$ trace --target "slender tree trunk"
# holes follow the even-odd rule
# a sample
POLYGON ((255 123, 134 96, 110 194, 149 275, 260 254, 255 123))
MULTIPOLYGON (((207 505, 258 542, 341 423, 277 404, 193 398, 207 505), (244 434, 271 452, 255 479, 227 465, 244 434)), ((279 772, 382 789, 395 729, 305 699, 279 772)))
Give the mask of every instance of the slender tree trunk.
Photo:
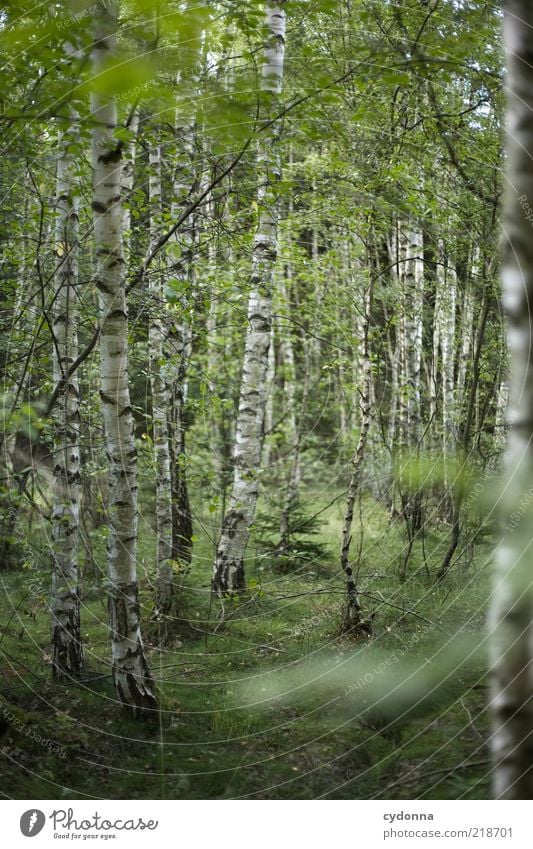
MULTIPOLYGON (((298 414, 298 403, 296 361, 293 343, 291 315, 291 300, 293 292, 293 266, 291 229, 294 206, 292 195, 288 200, 288 215, 285 224, 286 257, 285 262, 285 278, 281 277, 279 313, 280 321, 279 333, 280 337, 280 353, 287 411, 288 436, 287 441, 290 447, 290 464, 283 507, 280 517, 278 552, 282 554, 287 551, 290 544, 291 526, 291 514, 298 505, 301 477, 301 440, 300 417, 304 415, 304 405, 307 401, 305 388, 300 404, 300 414, 298 414)), ((290 170, 293 164, 292 147, 289 145, 288 164, 290 170)))
POLYGON ((364 316, 362 326, 361 375, 359 392, 360 430, 358 442, 352 458, 350 479, 342 527, 341 556, 341 567, 345 576, 346 600, 342 626, 343 631, 349 632, 355 636, 371 636, 372 632, 371 620, 363 620, 357 582, 350 559, 350 550, 352 535, 353 514, 357 496, 360 490, 362 473, 371 421, 371 368, 369 344, 369 329, 372 304, 372 280, 364 297, 364 316))
MULTIPOLYGON (((265 435, 270 435, 272 431, 274 423, 274 406, 276 386, 276 354, 275 331, 274 321, 272 322, 271 327, 266 380, 267 384, 266 389, 266 402, 265 407, 264 430, 265 435)), ((269 467, 273 459, 270 440, 264 440, 263 447, 262 463, 265 468, 269 467)))
POLYGON ((470 272, 467 276, 462 302, 461 321, 461 344, 458 362, 456 386, 456 394, 458 401, 463 398, 466 387, 466 380, 467 368, 472 352, 474 337, 473 329, 474 325, 474 293, 477 285, 480 272, 479 248, 475 247, 473 254, 470 272))
MULTIPOLYGON (((437 412, 438 406, 437 402, 439 393, 439 373, 441 321, 441 290, 439 273, 437 268, 435 298, 433 313, 433 323, 432 344, 431 361, 428 392, 429 398, 429 414, 430 420, 437 429, 437 412)), ((440 450, 440 438, 439 440, 439 452, 440 450)))
POLYGON ((132 224, 131 217, 132 193, 134 185, 135 166, 137 147, 137 137, 139 126, 139 113, 137 107, 133 112, 129 126, 129 132, 133 135, 126 146, 122 167, 121 176, 121 187, 124 245, 124 256, 127 270, 130 259, 132 236, 131 232, 132 224))
POLYGON ((397 323, 398 345, 398 372, 399 388, 398 421, 398 434, 400 462, 409 448, 409 365, 410 365, 408 348, 409 340, 409 300, 406 283, 407 271, 407 241, 404 221, 398 220, 396 224, 396 242, 397 262, 396 273, 398 278, 400 298, 399 308, 400 312, 397 323))
MULTIPOLYGON (((123 251, 123 221, 120 190, 121 172, 121 154, 114 133, 117 123, 116 103, 113 97, 93 92, 91 98, 91 108, 94 125, 92 141, 94 231, 97 263, 96 279, 101 319, 100 343, 101 363, 101 389, 110 489, 108 550, 109 596, 113 676, 118 696, 121 702, 134 708, 155 708, 154 684, 146 661, 140 627, 140 615, 136 569, 137 519, 136 454, 128 379, 128 321, 125 292, 125 265, 123 251)), ((94 20, 93 72, 95 79, 104 71, 116 49, 117 4, 109 0, 97 4, 94 20)))
POLYGON ((416 475, 411 475, 411 465, 419 453, 421 434, 421 376, 423 329, 423 300, 424 286, 423 263, 423 237, 415 221, 398 221, 397 228, 398 273, 400 294, 400 318, 398 326, 399 374, 399 394, 400 398, 399 421, 399 458, 400 462, 402 513, 410 543, 406 551, 402 571, 404 577, 415 534, 422 526, 422 495, 416 475))
MULTIPOLYGON (((345 462, 347 444, 351 453, 351 439, 354 429, 357 425, 358 409, 353 404, 353 395, 346 391, 346 371, 345 355, 339 349, 337 359, 337 384, 339 419, 339 440, 342 450, 340 454, 341 462, 345 462)), ((339 245, 340 267, 340 275, 337 281, 340 296, 336 305, 337 321, 340 328, 345 320, 346 301, 342 290, 352 290, 353 285, 350 248, 351 244, 349 238, 344 237, 339 245)), ((360 347, 356 345, 354 351, 350 368, 348 368, 348 380, 352 380, 354 386, 358 382, 361 368, 360 355, 360 347)), ((361 339, 361 316, 357 309, 352 312, 352 331, 354 339, 361 339)), ((313 327, 320 326, 320 320, 317 314, 313 327)), ((320 366, 317 359, 316 372, 320 372, 320 366)))
POLYGON ((409 397, 408 401, 409 411, 408 419, 409 423, 411 444, 414 450, 418 450, 421 433, 421 379, 423 328, 423 305, 424 283, 423 248, 423 240, 422 233, 416 224, 412 222, 409 229, 409 239, 407 249, 407 275, 406 284, 409 300, 409 333, 406 342, 408 349, 409 368, 408 369, 409 397))
MULTIPOLYGON (((298 504, 301 475, 300 458, 300 433, 299 418, 297 412, 296 367, 290 320, 281 335, 280 350, 280 357, 282 365, 287 412, 288 436, 287 442, 290 448, 290 464, 284 503, 280 518, 280 537, 278 549, 282 555, 287 549, 290 542, 290 522, 291 514, 298 504)), ((282 316, 290 317, 290 308, 287 288, 284 282, 280 286, 282 303, 280 310, 282 316)), ((292 278, 292 267, 290 257, 287 264, 287 282, 290 286, 292 278)))
MULTIPOLYGON (((421 384, 423 337, 424 268, 423 259, 423 234, 415 221, 410 223, 407 253, 407 277, 406 284, 409 294, 410 307, 408 347, 409 371, 409 437, 411 453, 418 458, 421 448, 421 384)), ((423 525, 422 504, 422 491, 418 482, 414 484, 410 500, 410 517, 412 532, 420 530, 423 525)))
POLYGON ((75 158, 69 150, 69 144, 75 140, 75 128, 79 116, 71 110, 72 128, 59 138, 57 185, 55 251, 57 260, 53 313, 53 367, 54 383, 59 389, 54 415, 54 477, 52 519, 52 574, 51 603, 52 659, 54 675, 59 678, 77 676, 83 671, 83 653, 80 628, 80 608, 78 566, 81 486, 79 438, 80 434, 79 387, 76 372, 66 380, 65 376, 78 354, 78 202, 75 158))
MULTIPOLYGON (((244 560, 250 529, 254 519, 258 492, 258 481, 266 398, 265 390, 272 319, 272 295, 274 266, 277 258, 278 191, 277 184, 280 178, 279 156, 271 150, 280 128, 275 126, 262 140, 258 160, 258 169, 261 181, 258 193, 259 222, 253 245, 251 288, 248 306, 248 331, 246 337, 234 454, 234 477, 230 508, 225 518, 215 560, 213 583, 213 590, 220 595, 240 590, 245 587, 244 560)), ((273 103, 282 90, 285 43, 285 14, 282 3, 265 8, 269 34, 262 74, 262 93, 273 103)))
POLYGON ((389 412, 386 433, 383 434, 385 446, 387 453, 387 466, 386 470, 388 498, 389 518, 394 520, 398 515, 398 510, 396 506, 397 498, 397 488, 395 479, 396 471, 396 460, 395 447, 399 426, 399 358, 400 360, 398 341, 389 340, 388 350, 390 367, 389 396, 389 412))
MULTIPOLYGON (((156 617, 169 616, 173 600, 172 532, 173 528, 171 476, 168 412, 169 406, 169 390, 164 359, 164 295, 165 261, 162 257, 152 268, 149 275, 150 313, 149 338, 150 378, 152 405, 153 440, 155 464, 156 504, 156 529, 157 537, 156 560, 157 570, 156 617)), ((161 235, 162 198, 161 171, 161 147, 155 142, 150 145, 149 161, 150 235, 152 247, 161 235)))
MULTIPOLYGON (((192 215, 175 236, 180 255, 174 266, 175 277, 180 281, 180 295, 177 302, 167 315, 165 351, 169 364, 170 405, 168 415, 172 491, 172 558, 185 570, 191 562, 193 529, 187 477, 186 434, 186 411, 188 367, 190 358, 192 333, 189 318, 195 290, 195 270, 194 261, 196 222, 192 215)), ((176 113, 176 133, 180 147, 173 184, 172 217, 177 219, 189 201, 195 185, 195 126, 188 116, 181 114, 179 108, 176 113)))
MULTIPOLYGON (((319 256, 319 233, 316 219, 311 222, 311 266, 313 270, 313 291, 312 302, 313 306, 311 322, 314 327, 320 326, 322 316, 324 293, 324 283, 321 272, 319 256)), ((318 335, 310 338, 307 342, 310 348, 310 355, 313 375, 319 375, 322 362, 322 342, 318 335)), ((316 179, 312 180, 312 190, 314 195, 316 191, 316 179)))
POLYGON ((409 498, 403 479, 406 465, 409 461, 410 436, 409 419, 410 406, 409 401, 409 311, 409 301, 406 284, 407 270, 407 243, 405 222, 396 218, 394 223, 392 247, 394 267, 393 272, 399 295, 399 299, 396 328, 396 343, 395 347, 396 369, 395 378, 397 387, 395 409, 394 431, 390 435, 390 444, 393 457, 392 515, 399 513, 407 522, 408 532, 410 527, 409 506, 409 498), (395 509, 396 492, 399 496, 400 510, 395 509))
POLYGON ((507 0, 505 5, 504 34, 507 62, 507 177, 504 207, 503 304, 507 315, 510 356, 510 398, 508 412, 509 438, 505 461, 505 481, 500 490, 501 519, 506 526, 503 539, 497 548, 490 622, 491 646, 491 689, 493 789, 495 798, 530 800, 533 796, 533 610, 531 529, 533 521, 533 500, 531 496, 533 476, 533 324, 531 305, 533 301, 533 242, 530 223, 522 206, 533 202, 533 171, 530 164, 533 147, 533 66, 531 62, 531 34, 533 30, 533 6, 525 0, 507 0))
POLYGON ((453 482, 451 478, 453 474, 453 462, 455 455, 457 440, 457 420, 455 374, 456 273, 443 253, 441 257, 443 265, 439 266, 442 271, 438 278, 441 287, 440 302, 440 315, 441 321, 440 338, 442 373, 442 407, 443 457, 445 500, 445 515, 448 520, 453 519, 453 482))
MULTIPOLYGON (((211 301, 207 321, 207 350, 208 384, 210 396, 216 400, 210 407, 212 414, 211 430, 216 476, 216 490, 220 495, 220 525, 222 525, 226 510, 226 498, 232 476, 231 452, 233 441, 232 429, 234 417, 232 412, 233 403, 228 387, 227 369, 231 359, 228 349, 228 334, 220 335, 220 329, 227 319, 227 306, 222 298, 218 298, 216 292, 216 281, 219 273, 231 275, 232 261, 231 247, 226 253, 220 244, 219 221, 217 214, 216 204, 211 202, 211 215, 215 223, 217 236, 217 245, 211 243, 209 247, 210 280, 212 288, 211 301)), ((221 219, 224 213, 223 209, 218 211, 221 219)))

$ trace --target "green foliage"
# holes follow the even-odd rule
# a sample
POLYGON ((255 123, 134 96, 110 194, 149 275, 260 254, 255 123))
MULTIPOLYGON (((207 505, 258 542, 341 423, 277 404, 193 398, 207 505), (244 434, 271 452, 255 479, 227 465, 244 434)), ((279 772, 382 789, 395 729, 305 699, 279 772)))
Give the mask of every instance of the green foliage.
POLYGON ((327 545, 321 540, 316 538, 322 536, 323 522, 319 516, 310 514, 308 508, 298 503, 291 505, 287 515, 287 535, 284 544, 280 540, 279 535, 281 511, 258 512, 254 525, 254 538, 259 549, 261 558, 265 565, 272 565, 281 571, 291 571, 311 567, 318 569, 329 562, 331 556, 327 545))

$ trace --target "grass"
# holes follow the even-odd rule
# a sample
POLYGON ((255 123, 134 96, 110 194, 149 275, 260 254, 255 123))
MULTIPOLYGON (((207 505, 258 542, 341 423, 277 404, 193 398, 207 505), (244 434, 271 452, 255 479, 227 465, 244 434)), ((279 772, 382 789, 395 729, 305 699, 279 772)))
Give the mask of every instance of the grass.
MULTIPOLYGON (((401 523, 390 524, 383 508, 369 497, 362 500, 361 515, 364 534, 360 552, 357 525, 351 551, 359 563, 359 580, 366 612, 375 611, 376 637, 371 646, 359 646, 338 634, 343 588, 337 565, 342 498, 324 511, 320 539, 329 553, 328 557, 280 572, 262 551, 260 540, 251 539, 247 573, 252 586, 245 598, 223 605, 211 599, 209 589, 213 549, 213 514, 197 517, 195 555, 181 600, 181 621, 171 644, 158 647, 156 634, 147 629, 150 665, 159 685, 161 712, 151 718, 133 718, 117 706, 109 673, 104 580, 87 559, 83 584, 83 629, 88 673, 82 682, 58 683, 51 679, 45 573, 31 568, 2 574, 0 739, 4 793, 13 798, 321 798, 486 798, 488 794, 486 695, 483 657, 440 670, 441 647, 452 635, 465 634, 467 646, 476 642, 482 630, 487 602, 490 537, 460 557, 445 581, 438 584, 433 580, 450 531, 446 526, 428 527, 423 545, 416 542, 406 581, 400 582, 397 571, 406 538, 401 523), (440 683, 435 695, 416 699, 409 707, 382 697, 392 680, 409 681, 413 664, 430 670, 440 683), (331 666, 338 669, 333 683, 328 677, 331 666), (365 669, 374 681, 370 687, 364 681, 365 669), (364 682, 354 688, 358 675, 364 682)), ((150 613, 154 531, 142 516, 139 554, 144 618, 150 613)), ((103 564, 103 537, 99 532, 91 536, 92 560, 103 564)), ((311 513, 323 509, 333 497, 309 495, 311 513)))

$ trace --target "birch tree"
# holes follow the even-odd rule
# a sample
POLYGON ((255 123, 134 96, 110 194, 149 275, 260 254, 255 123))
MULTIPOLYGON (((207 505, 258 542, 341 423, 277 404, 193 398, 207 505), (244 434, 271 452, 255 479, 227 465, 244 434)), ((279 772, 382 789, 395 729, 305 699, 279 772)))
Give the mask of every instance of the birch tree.
POLYGON ((422 527, 422 494, 418 483, 411 473, 411 464, 420 451, 421 431, 421 378, 422 356, 424 275, 423 256, 423 237, 417 223, 400 219, 396 223, 392 249, 397 267, 398 286, 400 297, 397 337, 397 368, 399 401, 397 414, 398 456, 400 474, 403 480, 399 487, 402 504, 402 515, 405 521, 409 540, 402 568, 404 577, 415 533, 422 527))
POLYGON ((465 284, 462 302, 461 321, 461 343, 457 371, 457 378, 455 384, 458 403, 463 396, 466 388, 466 382, 467 368, 473 347, 474 339, 473 327, 474 323, 474 293, 476 284, 480 276, 480 269, 479 248, 475 247, 471 259, 471 265, 465 284))
MULTIPOLYGON (((420 455, 422 431, 421 426, 421 383, 423 328, 424 269, 423 256, 423 235, 417 222, 410 220, 407 234, 406 271, 407 314, 405 328, 407 332, 406 346, 406 372, 405 377, 408 388, 407 413, 408 441, 411 453, 418 459, 420 455)), ((422 504, 422 493, 419 482, 415 482, 413 491, 410 495, 409 513, 411 534, 418 531, 423 525, 422 504)))
MULTIPOLYGON (((169 615, 173 598, 172 535, 173 524, 172 509, 171 467, 168 412, 169 408, 169 389, 164 358, 164 296, 163 289, 165 260, 161 257, 149 275, 150 313, 149 338, 150 376, 152 407, 152 424, 155 467, 156 501, 156 553, 157 585, 156 616, 169 615)), ((161 145, 156 141, 150 144, 149 160, 150 236, 152 250, 161 234, 162 198, 161 167, 161 145)))
MULTIPOLYGON (((213 590, 220 595, 240 590, 245 587, 244 560, 250 529, 254 519, 258 493, 258 481, 265 411, 268 361, 272 320, 272 296, 274 268, 277 256, 278 202, 276 185, 280 178, 279 155, 272 150, 280 128, 275 125, 263 134, 258 155, 257 167, 260 181, 257 198, 259 221, 253 244, 252 259, 251 288, 248 304, 248 327, 246 337, 234 452, 234 476, 230 507, 225 517, 215 559, 213 582, 213 590)), ((271 112, 282 89, 285 46, 285 18, 284 3, 266 7, 266 23, 268 38, 262 71, 261 90, 271 112)))
POLYGON ((137 137, 139 130, 139 111, 136 106, 131 113, 128 128, 131 136, 126 146, 123 157, 121 176, 121 189, 124 244, 124 256, 127 268, 129 262, 131 246, 131 209, 132 201, 131 196, 134 185, 135 167, 137 152, 137 137))
MULTIPOLYGON (((188 368, 191 352, 192 330, 189 318, 194 297, 195 281, 194 255, 195 247, 195 216, 190 216, 175 236, 173 245, 176 251, 176 258, 173 269, 179 284, 180 294, 175 304, 169 306, 165 323, 165 354, 167 361, 167 378, 169 386, 169 401, 168 416, 172 504, 172 558, 184 568, 191 562, 192 538, 193 533, 191 509, 188 490, 186 452, 186 428, 185 415, 188 387, 188 368)), ((176 136, 179 144, 173 176, 171 210, 173 219, 177 219, 187 205, 196 186, 195 159, 195 120, 185 109, 178 107, 176 111, 176 136)), ((195 68, 198 58, 193 66, 193 79, 196 79, 195 68)))
POLYGON ((438 321, 440 322, 440 332, 442 399, 442 434, 443 460, 445 491, 445 513, 447 518, 452 518, 453 510, 453 497, 451 475, 457 437, 457 420, 455 374, 455 358, 456 293, 457 285, 456 273, 441 244, 441 258, 437 274, 438 285, 440 289, 438 321))
MULTIPOLYGON (((141 634, 136 562, 137 524, 136 454, 128 378, 128 320, 125 290, 125 263, 123 249, 123 220, 121 200, 121 147, 114 135, 117 124, 117 109, 114 97, 96 90, 91 93, 93 192, 94 234, 96 249, 96 284, 99 295, 101 376, 100 387, 105 433, 107 459, 109 466, 108 547, 109 609, 111 634, 113 679, 120 701, 134 708, 152 708, 156 705, 153 681, 146 660, 141 634)), ((118 5, 112 0, 97 4, 94 17, 94 43, 92 55, 92 71, 95 81, 115 55, 118 5)))
POLYGON ((533 323, 531 309, 533 298, 533 245, 532 230, 523 206, 533 204, 533 170, 531 166, 533 151, 533 67, 531 63, 531 41, 533 29, 533 7, 525 0, 508 0, 505 5, 504 36, 507 64, 507 162, 503 230, 503 301, 508 327, 507 337, 510 355, 510 396, 508 410, 509 439, 505 459, 505 479, 501 500, 501 517, 505 527, 504 536, 497 549, 493 583, 493 598, 490 616, 491 640, 491 693, 493 781, 494 797, 506 799, 531 799, 533 794, 533 605, 531 531, 533 516, 531 489, 533 478, 533 323))
POLYGON ((361 370, 357 388, 360 423, 359 437, 351 462, 351 471, 343 519, 341 538, 341 567, 345 578, 346 596, 342 626, 343 630, 357 636, 370 636, 372 632, 371 619, 363 619, 357 581, 350 558, 353 517, 356 500, 360 490, 366 449, 371 422, 371 367, 369 341, 369 331, 372 302, 373 283, 371 279, 368 285, 364 297, 364 312, 361 324, 360 356, 361 370))
POLYGON ((298 414, 298 400, 296 386, 296 365, 291 330, 289 293, 292 281, 292 268, 289 260, 287 267, 287 287, 284 280, 280 285, 280 293, 281 297, 280 314, 282 319, 286 316, 287 325, 281 335, 280 350, 280 356, 283 368, 284 392, 286 400, 287 438, 290 462, 283 508, 280 515, 279 538, 278 550, 282 553, 288 548, 290 540, 290 523, 292 511, 298 506, 301 477, 301 461, 300 424, 298 414))
POLYGON ((76 126, 80 116, 71 108, 71 127, 59 136, 58 147, 55 247, 57 266, 54 280, 53 333, 53 376, 58 395, 54 416, 54 441, 52 529, 52 573, 51 600, 52 660, 54 675, 58 677, 79 675, 83 667, 83 653, 80 629, 80 612, 78 558, 81 488, 79 435, 80 437, 80 397, 77 373, 69 371, 78 354, 78 328, 79 322, 78 299, 78 189, 75 158, 72 152, 72 143, 77 139, 76 126))

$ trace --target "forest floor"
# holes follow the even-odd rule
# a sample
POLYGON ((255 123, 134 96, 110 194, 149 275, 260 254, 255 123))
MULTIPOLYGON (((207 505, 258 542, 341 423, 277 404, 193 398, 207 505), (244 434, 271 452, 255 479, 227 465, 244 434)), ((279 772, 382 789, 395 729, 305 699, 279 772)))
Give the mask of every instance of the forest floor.
MULTIPOLYGON (((404 582, 399 580, 398 568, 406 543, 402 522, 389 523, 384 508, 367 498, 360 509, 364 536, 360 552, 356 527, 351 555, 359 559, 359 577, 365 610, 375 612, 375 639, 365 645, 338 635, 343 587, 337 567, 342 498, 323 512, 319 539, 327 554, 317 562, 285 564, 283 571, 251 541, 248 596, 225 607, 223 620, 219 601, 210 600, 209 583, 213 548, 206 534, 199 532, 177 632, 167 646, 158 648, 155 630, 145 627, 152 671, 158 680, 161 710, 151 718, 133 718, 116 704, 109 672, 104 577, 87 562, 83 586, 83 619, 87 672, 82 682, 60 683, 51 680, 45 579, 31 568, 0 574, 3 591, 0 613, 0 735, 2 792, 10 798, 289 798, 488 798, 488 774, 485 660, 483 652, 465 665, 460 662, 439 671, 439 646, 461 632, 469 645, 479 642, 486 613, 492 540, 489 535, 462 551, 446 579, 438 584, 434 577, 447 542, 450 527, 441 524, 426 530, 424 541, 415 543, 404 582), (409 677, 413 663, 430 668, 439 681, 438 698, 415 698, 414 708, 379 709, 379 687, 409 677), (332 684, 322 672, 333 665, 339 673, 332 684), (374 694, 372 703, 365 702, 365 689, 374 694), (273 685, 279 691, 269 701, 273 685)), ((153 532, 142 519, 140 565, 153 557, 153 532)), ((92 536, 93 560, 102 563, 103 542, 92 536)), ((146 572, 141 581, 141 593, 149 611, 150 580, 146 572)), ((323 509, 328 500, 312 502, 313 512, 323 509)))

